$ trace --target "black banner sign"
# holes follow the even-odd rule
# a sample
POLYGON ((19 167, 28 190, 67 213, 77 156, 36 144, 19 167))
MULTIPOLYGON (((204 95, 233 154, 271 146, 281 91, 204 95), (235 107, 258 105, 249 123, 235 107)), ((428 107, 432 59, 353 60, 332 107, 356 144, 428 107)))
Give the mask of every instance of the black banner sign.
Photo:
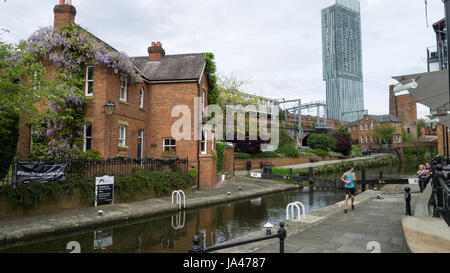
POLYGON ((66 181, 66 175, 65 173, 69 163, 53 163, 31 162, 17 162, 16 167, 16 177, 15 184, 28 184, 33 182, 46 183, 54 181, 58 182, 62 182, 66 181))

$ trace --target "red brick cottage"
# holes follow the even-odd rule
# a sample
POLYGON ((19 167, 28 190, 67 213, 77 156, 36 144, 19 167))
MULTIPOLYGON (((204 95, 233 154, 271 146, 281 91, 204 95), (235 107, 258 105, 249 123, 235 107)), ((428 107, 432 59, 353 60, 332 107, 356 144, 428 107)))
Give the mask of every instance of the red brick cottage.
MULTIPOLYGON (((131 57, 135 70, 143 76, 144 82, 139 84, 131 82, 119 71, 96 65, 86 67, 85 95, 88 105, 86 120, 89 124, 85 129, 85 150, 93 149, 99 151, 104 158, 113 158, 119 156, 125 156, 133 158, 166 158, 170 157, 189 158, 189 163, 191 167, 199 170, 198 184, 201 188, 215 185, 219 181, 216 171, 216 162, 214 154, 215 146, 214 130, 209 126, 203 126, 202 130, 203 140, 194 140, 194 129, 191 133, 191 140, 176 141, 171 134, 172 126, 182 116, 172 118, 172 108, 178 105, 184 105, 190 108, 191 114, 191 128, 194 128, 194 106, 195 98, 202 98, 203 108, 207 103, 208 88, 207 77, 204 72, 206 63, 204 53, 196 54, 166 55, 161 43, 155 41, 148 49, 148 55, 140 57, 131 57), (109 101, 115 103, 115 109, 112 115, 106 115, 105 106, 109 101)), ((75 22, 76 8, 64 0, 60 0, 59 5, 54 6, 54 28, 58 28, 75 22)), ((20 138, 18 148, 18 155, 23 158, 29 155, 32 144, 30 140, 31 128, 22 124, 20 128, 20 138)), ((100 42, 110 50, 118 51, 107 44, 88 32, 91 37, 100 42)), ((50 72, 54 69, 48 66, 50 72)))

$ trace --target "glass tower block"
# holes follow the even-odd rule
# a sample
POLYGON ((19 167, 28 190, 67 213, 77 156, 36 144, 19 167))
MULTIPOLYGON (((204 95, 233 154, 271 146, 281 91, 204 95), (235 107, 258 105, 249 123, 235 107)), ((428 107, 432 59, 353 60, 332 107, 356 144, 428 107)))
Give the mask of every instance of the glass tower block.
POLYGON ((328 118, 331 119, 351 122, 362 118, 364 109, 363 71, 362 70, 362 48, 361 27, 360 4, 358 0, 337 0, 335 5, 329 7, 322 10, 322 39, 323 61, 323 78, 326 83, 326 95, 328 107, 328 118))

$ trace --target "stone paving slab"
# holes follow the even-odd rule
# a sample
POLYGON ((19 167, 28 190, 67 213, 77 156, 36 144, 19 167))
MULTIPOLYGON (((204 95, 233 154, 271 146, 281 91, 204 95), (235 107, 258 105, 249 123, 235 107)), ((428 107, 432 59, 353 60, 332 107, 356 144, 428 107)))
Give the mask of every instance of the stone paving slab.
MULTIPOLYGON (((286 222, 286 228, 288 236, 285 241, 285 253, 371 253, 373 249, 368 250, 368 244, 374 242, 379 244, 382 253, 404 253, 403 242, 402 220, 405 214, 405 203, 402 191, 405 185, 386 185, 379 191, 368 191, 356 196, 356 210, 345 214, 340 203, 312 212, 312 216, 320 216, 315 223, 306 223, 286 222), (382 196, 381 200, 376 199, 378 194, 382 196)), ((263 242, 256 244, 243 246, 221 251, 225 253, 279 253, 279 240, 275 239, 268 242, 263 242)), ((234 240, 239 241, 263 235, 263 230, 234 240)), ((413 191, 418 191, 418 185, 410 185, 413 191)), ((421 194, 413 194, 413 201, 419 198, 421 194)))
MULTIPOLYGON (((8 243, 28 239, 79 231, 84 229, 125 222, 138 219, 166 214, 176 213, 179 208, 171 203, 171 197, 163 197, 145 201, 125 204, 120 204, 101 206, 104 213, 103 217, 98 215, 99 208, 93 207, 79 210, 69 211, 57 214, 25 218, 9 220, 0 220, 0 243, 8 243)), ((262 181, 241 177, 236 177, 231 180, 226 182, 220 183, 216 187, 203 189, 186 195, 186 209, 191 209, 254 197, 279 192, 298 189, 297 185, 283 183, 267 180, 262 181)))

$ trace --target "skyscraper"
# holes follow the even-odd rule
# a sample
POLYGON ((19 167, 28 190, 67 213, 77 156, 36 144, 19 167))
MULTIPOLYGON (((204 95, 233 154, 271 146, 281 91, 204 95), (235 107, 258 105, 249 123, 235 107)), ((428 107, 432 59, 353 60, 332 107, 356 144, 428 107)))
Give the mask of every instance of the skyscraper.
POLYGON ((326 83, 326 96, 328 107, 328 118, 336 120, 351 121, 359 120, 363 116, 364 106, 363 74, 362 69, 362 48, 361 27, 360 4, 358 0, 336 0, 336 4, 322 10, 322 38, 323 60, 323 78, 326 83))

